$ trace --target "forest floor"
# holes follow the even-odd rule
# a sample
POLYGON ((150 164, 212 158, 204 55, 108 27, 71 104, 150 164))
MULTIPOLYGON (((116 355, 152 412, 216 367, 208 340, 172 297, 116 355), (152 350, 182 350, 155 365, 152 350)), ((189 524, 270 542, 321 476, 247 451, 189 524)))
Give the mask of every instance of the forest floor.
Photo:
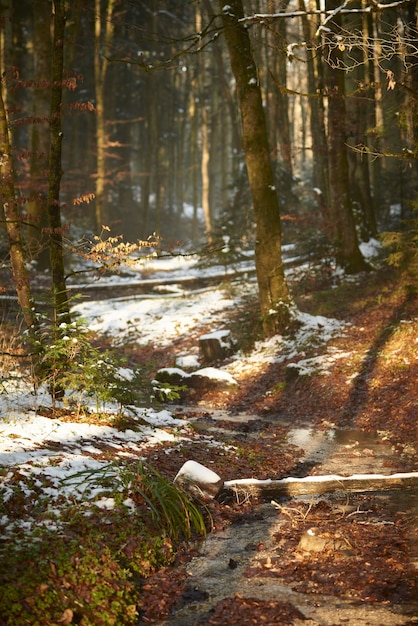
MULTIPOLYGON (((67 448, 82 445, 50 436, 37 447, 51 450, 50 462, 28 475, 28 497, 20 488, 26 476, 19 468, 2 470, 3 479, 16 487, 3 512, 4 529, 14 518, 25 553, 13 552, 13 567, 2 567, 1 584, 7 583, 8 600, 2 605, 9 619, 5 624, 92 624, 134 623, 127 611, 139 612, 138 624, 197 626, 264 624, 364 624, 392 626, 418 623, 418 492, 365 493, 281 499, 274 503, 246 497, 223 502, 208 497, 205 503, 210 531, 205 539, 199 538, 181 544, 173 561, 171 542, 160 544, 161 562, 156 566, 143 538, 147 536, 129 512, 101 509, 84 516, 82 503, 66 509, 69 517, 54 535, 39 535, 29 554, 23 525, 30 499, 30 519, 40 521, 39 534, 51 511, 40 501, 42 472, 50 476, 65 461, 67 448), (120 579, 125 562, 135 573, 120 579), (44 615, 31 621, 23 615, 44 615), (42 552, 50 542, 51 554, 42 552), (120 606, 122 596, 130 603, 120 606)), ((220 324, 240 340, 240 357, 231 356, 213 366, 227 371, 239 384, 235 390, 190 392, 166 408, 177 420, 165 440, 139 448, 126 431, 122 444, 91 442, 84 453, 96 463, 128 460, 128 453, 139 454, 171 482, 183 464, 191 458, 216 472, 224 481, 242 478, 275 479, 313 475, 389 474, 418 471, 417 389, 418 297, 406 277, 386 268, 334 284, 308 279, 292 286, 298 310, 314 316, 338 320, 345 325, 322 346, 309 340, 278 358, 270 358, 284 344, 264 344, 266 353, 255 350, 257 298, 247 299, 242 308, 228 308, 220 324)), ((117 350, 132 364, 153 367, 152 375, 160 368, 174 366, 179 355, 196 354, 199 336, 214 329, 213 319, 205 326, 177 334, 171 343, 140 345, 133 340, 119 341, 117 350)), ((10 566, 10 544, 5 533, 0 546, 10 566)), ((49 419, 75 422, 75 414, 54 416, 44 413, 49 419)), ((143 521, 152 533, 154 522, 142 507, 143 521)), ((112 347, 112 335, 100 337, 103 348, 112 347)), ((92 427, 111 426, 100 417, 92 427)), ((25 471, 37 469, 26 460, 25 471)), ((12 430, 10 444, 19 440, 12 430)), ((49 506, 59 507, 51 497, 49 506)))
MULTIPOLYGON (((169 445, 150 451, 150 462, 171 479, 186 460, 193 459, 215 471, 225 480, 254 477, 261 479, 334 473, 344 474, 409 472, 418 470, 418 395, 417 391, 418 299, 391 271, 365 276, 336 290, 313 291, 299 299, 298 308, 316 315, 331 315, 347 322, 343 334, 331 340, 327 350, 340 355, 325 372, 306 375, 289 373, 289 361, 265 365, 260 359, 240 375, 230 361, 230 370, 239 380, 239 387, 235 392, 190 394, 177 409, 177 416, 193 421, 197 433, 226 442, 227 450, 215 447, 203 439, 188 442, 170 451, 169 445)), ((417 543, 418 495, 415 491, 398 500, 373 493, 352 495, 342 492, 337 497, 296 498, 271 505, 250 498, 222 504, 213 500, 207 503, 213 519, 213 531, 206 543, 183 547, 174 565, 160 570, 144 583, 141 623, 194 625, 257 624, 297 624, 308 619, 311 624, 418 624, 418 547, 417 543), (307 532, 322 537, 322 548, 300 546, 307 532)), ((173 365, 175 354, 190 351, 191 336, 170 352, 135 355, 158 363, 159 367, 173 365)), ((306 345, 304 358, 309 359, 310 353, 306 345)))

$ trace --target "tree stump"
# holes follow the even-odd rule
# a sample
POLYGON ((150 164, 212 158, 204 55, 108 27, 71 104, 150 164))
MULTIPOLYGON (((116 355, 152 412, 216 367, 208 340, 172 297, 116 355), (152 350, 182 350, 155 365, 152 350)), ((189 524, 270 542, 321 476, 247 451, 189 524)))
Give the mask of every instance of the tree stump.
POLYGON ((204 335, 199 338, 199 345, 203 358, 206 363, 222 360, 232 352, 233 346, 230 331, 228 330, 220 330, 204 335))

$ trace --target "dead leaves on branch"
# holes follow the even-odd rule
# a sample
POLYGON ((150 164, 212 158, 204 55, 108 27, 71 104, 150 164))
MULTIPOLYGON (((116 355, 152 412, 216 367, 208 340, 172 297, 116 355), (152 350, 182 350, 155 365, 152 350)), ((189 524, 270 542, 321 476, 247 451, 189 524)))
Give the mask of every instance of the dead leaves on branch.
POLYGON ((80 205, 84 203, 88 204, 93 201, 96 197, 94 193, 88 193, 73 199, 73 205, 76 206, 80 205))
MULTIPOLYGON (((92 241, 87 242, 87 244, 76 250, 84 259, 100 264, 100 271, 117 270, 121 265, 132 266, 136 265, 140 261, 159 256, 161 249, 161 237, 155 233, 151 235, 145 240, 138 240, 134 242, 124 242, 123 235, 111 236, 105 236, 105 232, 110 232, 110 228, 102 224, 102 231, 99 235, 95 235, 92 241)), ((87 194, 73 200, 73 204, 81 204, 84 202, 90 203, 94 198, 94 194, 87 194)))

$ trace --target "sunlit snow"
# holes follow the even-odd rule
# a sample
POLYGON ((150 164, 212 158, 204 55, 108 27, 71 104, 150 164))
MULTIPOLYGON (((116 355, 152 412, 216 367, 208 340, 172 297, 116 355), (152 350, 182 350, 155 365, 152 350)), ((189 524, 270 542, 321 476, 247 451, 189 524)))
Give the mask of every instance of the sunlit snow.
POLYGON ((223 312, 229 308, 233 308, 235 304, 234 300, 226 297, 224 292, 218 289, 214 289, 195 294, 182 294, 178 296, 149 296, 107 300, 98 302, 90 301, 78 305, 74 308, 82 317, 87 320, 90 328, 94 331, 111 335, 117 343, 123 343, 125 338, 143 345, 150 343, 158 345, 162 347, 171 343, 174 338, 208 322, 216 323, 221 321, 223 312))
MULTIPOLYGON (((105 449, 112 450, 115 457, 140 459, 145 448, 163 441, 176 441, 189 436, 185 422, 174 418, 169 411, 149 408, 136 409, 136 417, 142 419, 139 429, 121 431, 109 426, 51 419, 40 414, 40 407, 50 407, 49 395, 40 389, 35 397, 32 388, 23 384, 17 371, 13 380, 10 372, 0 388, 0 466, 4 469, 0 478, 0 492, 4 502, 11 497, 18 476, 18 486, 27 496, 46 497, 51 511, 59 510, 58 502, 65 498, 96 500, 96 505, 105 509, 114 506, 112 495, 102 486, 91 481, 69 479, 76 474, 104 470, 109 464, 101 453, 105 449)), ((150 343, 160 347, 168 346, 179 335, 195 332, 198 339, 200 327, 210 325, 215 333, 219 330, 226 312, 236 307, 237 300, 218 286, 192 293, 183 293, 180 289, 177 294, 117 298, 97 301, 91 300, 78 304, 74 308, 94 331, 110 334, 115 345, 130 341, 142 345, 150 343)), ((227 367, 212 371, 206 368, 206 374, 226 380, 232 380, 249 372, 253 375, 259 366, 297 356, 301 361, 304 357, 300 345, 322 346, 322 355, 302 363, 304 367, 325 370, 333 361, 347 355, 326 349, 326 343, 334 336, 344 332, 344 325, 336 320, 298 313, 300 327, 293 339, 276 336, 258 343, 250 355, 236 354, 227 367)), ((191 276, 201 274, 203 270, 196 270, 194 259, 180 257, 150 261, 145 269, 155 278, 191 276)), ((197 350, 194 354, 178 354, 176 366, 199 369, 197 350)), ((8 517, 4 515, 0 520, 0 533, 7 536, 17 524, 8 524, 8 517)), ((130 273, 130 280, 138 283, 145 265, 130 273)), ((36 521, 32 519, 21 519, 18 527, 30 529, 36 521)), ((113 277, 115 283, 126 282, 128 278, 113 277)), ((220 284, 225 276, 216 269, 220 284)), ((129 378, 129 369, 122 373, 129 378)), ((51 520, 44 522, 53 526, 51 520)))

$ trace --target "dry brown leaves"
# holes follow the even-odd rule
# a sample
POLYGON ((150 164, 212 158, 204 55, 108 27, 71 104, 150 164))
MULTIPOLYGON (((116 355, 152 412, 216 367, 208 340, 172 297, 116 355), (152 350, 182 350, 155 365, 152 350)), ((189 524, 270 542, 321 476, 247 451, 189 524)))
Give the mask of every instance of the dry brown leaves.
MULTIPOLYGON (((415 569, 409 561, 410 544, 406 529, 408 521, 403 514, 394 514, 380 509, 371 497, 359 497, 360 507, 358 511, 346 516, 334 510, 323 500, 311 508, 305 520, 296 524, 288 522, 276 537, 278 547, 271 557, 248 568, 245 574, 249 577, 271 577, 281 579, 294 590, 301 593, 335 595, 345 594, 369 602, 389 602, 401 604, 411 601, 418 596, 418 583, 415 569), (323 551, 301 550, 299 542, 303 534, 313 526, 324 536, 340 538, 334 550, 331 541, 323 551)), ((303 507, 302 503, 290 503, 288 507, 303 507)))
POLYGON ((295 607, 289 602, 272 601, 267 601, 250 598, 245 598, 236 593, 233 598, 227 598, 219 602, 213 611, 213 613, 205 622, 200 622, 200 626, 224 626, 224 624, 242 626, 261 625, 275 625, 279 624, 285 626, 294 624, 295 619, 305 620, 304 615, 295 607))

